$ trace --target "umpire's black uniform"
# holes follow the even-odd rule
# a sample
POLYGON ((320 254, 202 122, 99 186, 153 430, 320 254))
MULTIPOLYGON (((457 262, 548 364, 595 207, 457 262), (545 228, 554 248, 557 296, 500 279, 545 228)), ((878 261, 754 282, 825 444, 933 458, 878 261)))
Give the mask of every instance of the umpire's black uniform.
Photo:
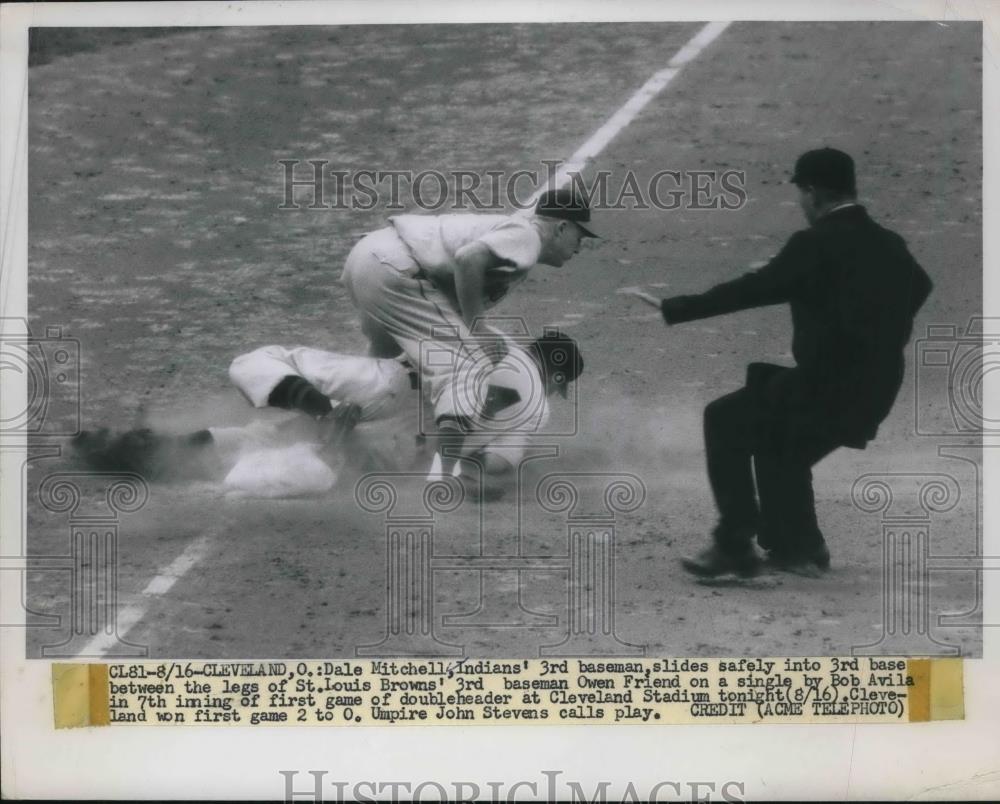
MULTIPOLYGON (((710 403, 704 412, 705 439, 709 478, 720 514, 715 546, 728 553, 748 550, 754 533, 775 560, 829 562, 815 515, 811 467, 839 446, 864 448, 892 407, 904 376, 904 348, 911 334, 914 315, 930 293, 931 281, 907 250, 903 238, 873 222, 861 205, 850 202, 834 207, 805 230, 795 233, 777 256, 763 268, 698 295, 672 297, 662 302, 662 312, 669 325, 786 301, 792 306, 794 369, 759 362, 749 365, 745 387, 710 403), (755 499, 751 460, 756 471, 758 506, 755 499)), ((850 184, 853 190, 853 163, 844 155, 851 167, 850 184)))

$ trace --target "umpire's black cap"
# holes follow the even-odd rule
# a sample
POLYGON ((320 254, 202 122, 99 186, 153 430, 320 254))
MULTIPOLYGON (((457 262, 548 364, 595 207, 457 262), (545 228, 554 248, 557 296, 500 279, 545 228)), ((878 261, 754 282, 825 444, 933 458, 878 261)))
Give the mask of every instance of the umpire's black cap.
POLYGON ((546 377, 552 380, 553 384, 562 397, 566 398, 568 394, 568 384, 577 379, 583 370, 584 363, 575 340, 555 329, 546 328, 543 337, 536 339, 531 345, 538 355, 542 369, 546 377))
POLYGON ((566 188, 562 189, 548 190, 539 197, 534 210, 536 215, 574 222, 580 229, 585 237, 600 237, 584 225, 589 223, 591 216, 588 200, 574 189, 566 188))
POLYGON ((812 186, 850 195, 856 195, 855 164, 849 155, 839 150, 827 147, 808 151, 801 155, 796 162, 791 182, 801 187, 812 186))

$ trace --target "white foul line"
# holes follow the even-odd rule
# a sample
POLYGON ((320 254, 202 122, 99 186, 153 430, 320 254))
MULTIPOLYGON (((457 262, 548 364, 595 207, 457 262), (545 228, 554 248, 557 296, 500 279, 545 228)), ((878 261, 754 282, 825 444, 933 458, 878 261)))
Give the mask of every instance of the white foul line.
POLYGON ((644 107, 665 88, 680 71, 682 67, 691 61, 727 28, 730 22, 711 22, 702 27, 670 60, 665 68, 655 73, 557 170, 551 181, 538 189, 531 198, 532 205, 546 190, 562 188, 569 180, 572 174, 581 172, 589 159, 596 157, 624 128, 630 124, 644 107))
POLYGON ((140 601, 117 609, 115 620, 115 632, 110 634, 106 630, 100 633, 87 643, 78 655, 83 656, 101 655, 116 646, 118 638, 122 638, 140 621, 147 611, 150 598, 164 594, 184 575, 205 556, 210 539, 210 535, 203 535, 188 545, 183 552, 148 583, 138 596, 140 601))

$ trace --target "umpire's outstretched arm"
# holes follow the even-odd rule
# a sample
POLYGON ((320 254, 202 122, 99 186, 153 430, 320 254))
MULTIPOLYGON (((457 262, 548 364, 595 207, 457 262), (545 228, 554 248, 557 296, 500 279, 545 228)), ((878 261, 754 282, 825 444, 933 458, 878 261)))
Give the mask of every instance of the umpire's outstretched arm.
POLYGON ((780 252, 763 268, 746 274, 734 280, 720 284, 701 294, 676 296, 662 300, 660 307, 667 324, 674 324, 711 317, 740 310, 788 302, 802 282, 807 281, 810 268, 816 263, 817 256, 814 245, 805 231, 793 235, 780 252))

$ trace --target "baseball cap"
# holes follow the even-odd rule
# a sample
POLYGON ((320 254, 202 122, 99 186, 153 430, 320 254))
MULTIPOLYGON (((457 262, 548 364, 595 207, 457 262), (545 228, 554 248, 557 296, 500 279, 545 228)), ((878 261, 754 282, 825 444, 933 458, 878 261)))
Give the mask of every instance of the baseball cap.
POLYGON ((799 186, 813 186, 854 195, 856 191, 855 171, 854 162, 849 155, 839 150, 827 147, 808 151, 802 154, 796 161, 793 175, 790 181, 799 186))
POLYGON ((573 339, 557 330, 546 329, 544 336, 537 339, 532 344, 539 356, 546 377, 551 378, 561 396, 566 399, 568 393, 568 384, 576 380, 583 371, 584 363, 577 344, 573 339))
POLYGON ((548 190, 538 199, 534 211, 536 215, 575 222, 585 237, 600 237, 583 225, 590 222, 590 208, 587 200, 574 189, 565 188, 553 190, 548 190))

